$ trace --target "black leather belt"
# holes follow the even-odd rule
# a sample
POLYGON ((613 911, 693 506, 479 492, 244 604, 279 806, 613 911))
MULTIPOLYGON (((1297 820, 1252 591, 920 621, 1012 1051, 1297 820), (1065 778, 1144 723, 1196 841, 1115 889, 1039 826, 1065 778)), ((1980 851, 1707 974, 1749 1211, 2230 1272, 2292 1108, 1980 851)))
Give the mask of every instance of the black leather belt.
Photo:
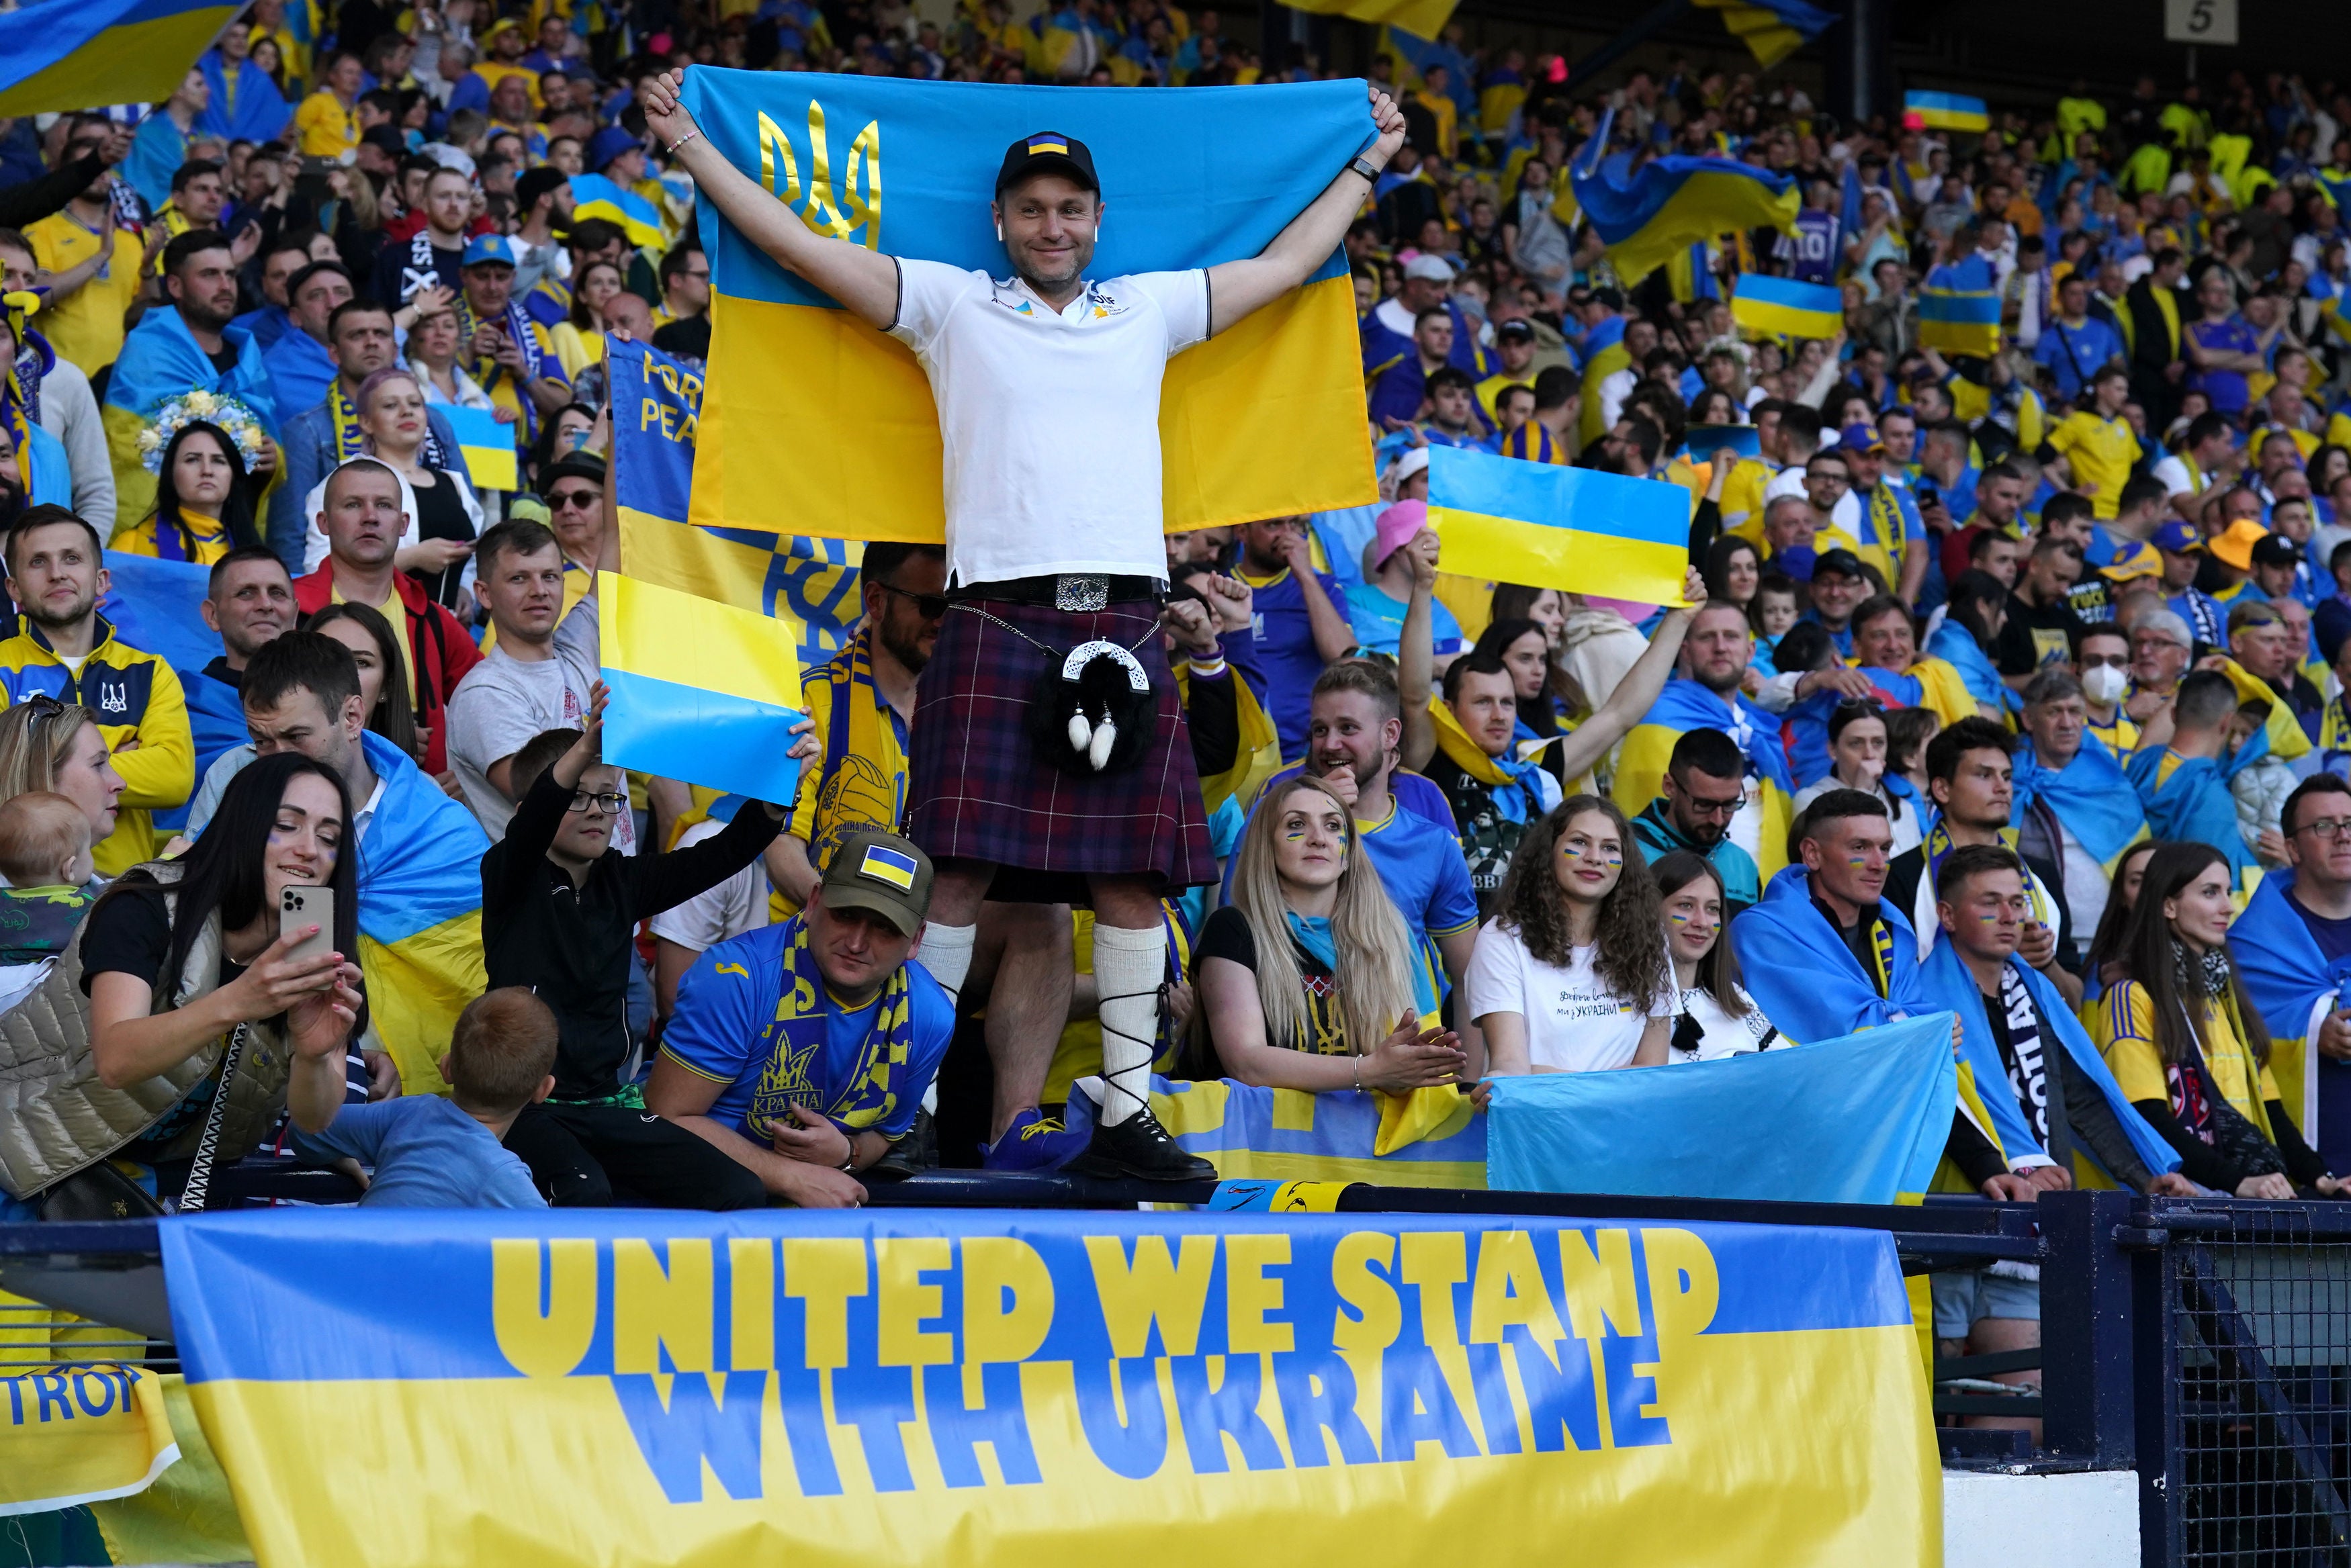
POLYGON ((949 589, 947 598, 958 602, 984 600, 1024 605, 1050 607, 1071 612, 1094 611, 1113 603, 1164 599, 1167 589, 1159 579, 1136 575, 1061 574, 1036 576, 960 586, 949 589))

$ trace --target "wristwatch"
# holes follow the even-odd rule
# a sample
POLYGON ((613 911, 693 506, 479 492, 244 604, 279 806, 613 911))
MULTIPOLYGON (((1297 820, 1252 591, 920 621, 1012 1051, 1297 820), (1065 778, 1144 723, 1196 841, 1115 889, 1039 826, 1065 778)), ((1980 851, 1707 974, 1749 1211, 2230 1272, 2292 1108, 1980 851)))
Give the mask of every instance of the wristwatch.
POLYGON ((1352 171, 1360 175, 1368 182, 1376 184, 1382 171, 1379 168, 1369 163, 1367 160, 1359 154, 1350 161, 1343 171, 1352 171))

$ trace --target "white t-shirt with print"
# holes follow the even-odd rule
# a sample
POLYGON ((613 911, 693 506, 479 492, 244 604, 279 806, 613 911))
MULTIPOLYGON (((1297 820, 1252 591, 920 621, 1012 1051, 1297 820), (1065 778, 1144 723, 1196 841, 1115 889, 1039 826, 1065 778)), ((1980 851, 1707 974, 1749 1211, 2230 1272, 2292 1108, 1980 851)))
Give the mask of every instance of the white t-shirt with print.
MULTIPOLYGON (((697 953, 769 923, 769 888, 762 860, 755 861, 721 883, 652 918, 649 925, 653 935, 697 953)), ((713 818, 692 826, 679 839, 675 847, 683 849, 714 837, 727 825, 713 818)))
MULTIPOLYGON (((1525 1018, 1531 1064, 1561 1071, 1595 1071, 1623 1066, 1634 1060, 1648 1017, 1611 992, 1593 971, 1597 945, 1572 950, 1572 965, 1562 969, 1536 960, 1515 933, 1490 920, 1479 932, 1463 984, 1473 1021, 1496 1012, 1515 1012, 1525 1018)), ((1654 1005, 1655 1015, 1664 1016, 1669 1004, 1662 996, 1654 1005)))
POLYGON ((890 333, 914 350, 931 384, 942 437, 946 548, 952 580, 966 585, 1070 572, 1165 577, 1159 411, 1166 360, 1209 336, 1209 290, 1205 270, 1138 274, 1090 284, 1058 313, 1023 282, 919 259, 900 258, 897 315, 890 333))

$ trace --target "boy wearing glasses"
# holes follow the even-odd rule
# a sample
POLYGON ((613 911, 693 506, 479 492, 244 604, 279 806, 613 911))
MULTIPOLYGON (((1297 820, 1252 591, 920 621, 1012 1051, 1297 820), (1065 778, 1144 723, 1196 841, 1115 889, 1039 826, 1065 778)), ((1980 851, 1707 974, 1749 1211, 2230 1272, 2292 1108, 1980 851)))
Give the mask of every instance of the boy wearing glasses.
POLYGON ((758 1177, 692 1133, 649 1114, 628 1074, 632 1047, 627 1018, 627 992, 636 923, 716 887, 756 861, 781 827, 783 808, 765 803, 745 805, 724 831, 705 842, 667 854, 624 857, 607 854, 628 803, 624 775, 600 759, 605 691, 597 684, 581 730, 553 729, 534 738, 509 760, 519 799, 503 839, 482 857, 484 950, 489 987, 520 986, 536 993, 555 1012, 559 1034, 553 1096, 523 1110, 505 1139, 555 1207, 628 1205, 725 1210, 762 1206, 767 1193, 758 1177))

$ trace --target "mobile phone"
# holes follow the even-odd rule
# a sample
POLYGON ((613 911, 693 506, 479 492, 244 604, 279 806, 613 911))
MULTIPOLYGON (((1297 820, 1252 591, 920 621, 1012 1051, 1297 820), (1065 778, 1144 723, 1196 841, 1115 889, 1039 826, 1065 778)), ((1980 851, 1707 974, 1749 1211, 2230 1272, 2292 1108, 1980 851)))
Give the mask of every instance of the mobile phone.
POLYGON ((287 959, 297 961, 329 955, 336 951, 334 906, 334 894, 330 888, 313 886, 294 886, 284 888, 281 893, 280 932, 297 929, 314 924, 319 929, 315 935, 298 940, 288 950, 287 959))

